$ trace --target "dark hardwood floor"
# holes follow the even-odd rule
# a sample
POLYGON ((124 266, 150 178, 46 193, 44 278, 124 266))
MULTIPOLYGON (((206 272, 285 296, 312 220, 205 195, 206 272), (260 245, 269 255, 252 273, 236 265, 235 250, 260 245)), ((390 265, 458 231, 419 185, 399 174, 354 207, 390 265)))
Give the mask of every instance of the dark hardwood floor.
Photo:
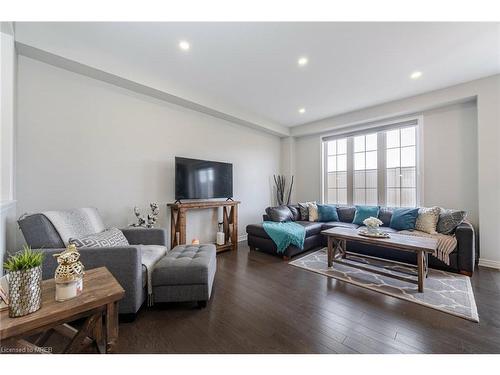
POLYGON ((238 251, 218 254, 218 266, 212 298, 206 309, 197 309, 194 304, 171 304, 149 308, 143 307, 134 322, 120 324, 118 351, 122 353, 500 353, 500 272, 481 267, 475 272, 472 281, 480 318, 479 324, 408 302, 380 294, 291 266, 280 258, 248 249, 246 243, 241 242, 238 251))

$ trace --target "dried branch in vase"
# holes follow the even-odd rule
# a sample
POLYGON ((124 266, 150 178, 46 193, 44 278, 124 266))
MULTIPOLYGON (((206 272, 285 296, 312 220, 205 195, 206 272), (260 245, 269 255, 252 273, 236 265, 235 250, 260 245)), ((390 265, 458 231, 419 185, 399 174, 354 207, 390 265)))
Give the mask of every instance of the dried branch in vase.
POLYGON ((290 204, 291 197, 293 186, 294 180, 294 176, 291 176, 291 180, 288 190, 287 185, 286 177, 283 175, 273 175, 276 191, 276 199, 278 205, 290 204))

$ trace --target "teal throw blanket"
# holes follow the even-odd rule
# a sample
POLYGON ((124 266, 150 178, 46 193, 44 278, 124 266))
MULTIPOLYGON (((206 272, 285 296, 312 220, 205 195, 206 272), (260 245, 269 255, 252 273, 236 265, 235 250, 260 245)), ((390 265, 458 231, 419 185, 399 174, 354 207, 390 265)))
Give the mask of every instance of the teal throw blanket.
POLYGON ((263 227, 266 232, 276 244, 279 253, 284 252, 287 247, 291 244, 303 250, 305 235, 305 228, 301 225, 294 222, 279 222, 263 221, 263 227))

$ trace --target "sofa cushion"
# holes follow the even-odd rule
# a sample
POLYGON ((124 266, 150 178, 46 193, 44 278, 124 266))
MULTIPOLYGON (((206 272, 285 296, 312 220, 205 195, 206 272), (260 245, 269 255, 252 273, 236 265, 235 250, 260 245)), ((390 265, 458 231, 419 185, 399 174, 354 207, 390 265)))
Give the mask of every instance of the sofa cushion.
POLYGON ((324 205, 318 204, 318 211, 319 221, 323 222, 338 221, 339 221, 339 219, 337 211, 337 207, 334 205, 324 205))
POLYGON ((337 212, 339 217, 339 221, 348 223, 352 223, 353 221, 356 209, 352 206, 337 206, 337 212))
POLYGON ((415 226, 415 229, 429 234, 437 234, 436 228, 439 219, 440 211, 441 211, 440 207, 434 206, 435 207, 427 208, 423 207, 419 209, 418 215, 415 226))
POLYGON ((417 208, 395 208, 391 218, 390 227, 397 230, 411 230, 415 229, 415 227, 419 209, 417 208))
POLYGON ((336 221, 331 221, 333 222, 329 222, 323 223, 322 230, 330 229, 336 227, 347 228, 352 229, 356 229, 360 226, 359 225, 351 223, 347 223, 336 221))
POLYGON ((385 207, 380 207, 378 218, 383 222, 382 226, 387 227, 391 226, 390 225, 390 221, 392 216, 393 208, 385 207))
POLYGON ((33 248, 44 248, 51 249, 64 248, 65 245, 56 229, 47 217, 40 213, 36 213, 38 214, 24 215, 17 221, 27 244, 33 248))
POLYGON ((270 220, 276 222, 281 222, 290 221, 294 218, 293 217, 292 213, 288 207, 284 205, 280 206, 274 207, 267 207, 266 209, 266 213, 270 220))
POLYGON ((449 209, 445 209, 441 208, 441 211, 437 225, 437 233, 448 234, 454 231, 456 227, 462 223, 465 220, 467 213, 464 211, 449 209))
POLYGON ((308 210, 309 216, 308 220, 312 222, 316 222, 319 220, 318 207, 316 203, 309 203, 308 206, 308 210))
POLYGON ((309 237, 313 235, 318 234, 321 232, 323 223, 318 222, 302 221, 298 221, 297 223, 305 227, 306 232, 305 237, 309 237))
POLYGON ((158 262, 154 268, 152 280, 153 286, 166 285, 182 285, 207 284, 209 280, 209 276, 214 272, 216 265, 216 249, 214 244, 203 244, 201 245, 181 245, 177 246, 173 249, 158 262))
POLYGON ((122 231, 116 228, 111 228, 111 229, 104 231, 100 233, 92 234, 78 238, 70 238, 69 243, 74 245, 78 248, 103 247, 111 247, 128 246, 129 243, 122 231))
POLYGON ((298 205, 288 205, 288 207, 290 210, 292 214, 292 219, 293 221, 297 221, 301 220, 300 214, 300 210, 298 205))
POLYGON ((141 253, 142 271, 142 277, 143 287, 149 284, 149 293, 151 290, 151 275, 149 271, 154 269, 155 264, 162 258, 164 257, 167 252, 167 248, 165 246, 157 245, 141 245, 140 248, 141 253))
POLYGON ((379 206, 365 206, 357 205, 356 207, 354 219, 353 219, 352 223, 360 225, 363 225, 363 221, 369 217, 373 217, 378 218, 379 208, 379 206))

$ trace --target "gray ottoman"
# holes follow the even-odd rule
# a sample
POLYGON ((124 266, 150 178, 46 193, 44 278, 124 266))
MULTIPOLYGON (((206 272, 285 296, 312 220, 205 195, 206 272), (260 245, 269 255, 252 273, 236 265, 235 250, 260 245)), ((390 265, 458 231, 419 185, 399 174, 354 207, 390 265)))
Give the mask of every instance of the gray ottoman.
POLYGON ((216 249, 214 244, 203 244, 201 245, 181 245, 177 246, 165 255, 155 266, 152 277, 153 295, 155 302, 180 302, 195 301, 202 307, 206 306, 206 302, 209 300, 216 270, 216 249))

